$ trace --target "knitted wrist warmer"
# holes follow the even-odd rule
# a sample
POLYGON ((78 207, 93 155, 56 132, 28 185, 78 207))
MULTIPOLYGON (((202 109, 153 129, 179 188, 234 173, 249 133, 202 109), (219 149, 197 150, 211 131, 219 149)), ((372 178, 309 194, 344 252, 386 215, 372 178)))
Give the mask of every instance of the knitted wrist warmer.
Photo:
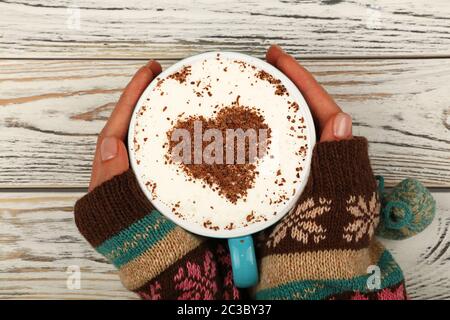
POLYGON ((128 171, 104 183, 76 202, 75 209, 75 219, 78 229, 91 245, 118 268, 121 280, 126 288, 136 292, 144 299, 240 299, 240 293, 233 285, 230 258, 226 246, 219 241, 206 241, 202 238, 186 232, 155 210, 140 189, 132 170, 128 171))
POLYGON ((378 224, 380 206, 376 182, 371 169, 367 151, 367 141, 363 138, 355 138, 347 141, 318 143, 313 152, 311 173, 306 187, 297 204, 278 225, 260 235, 260 282, 255 289, 256 298, 263 299, 405 299, 405 292, 402 272, 389 253, 372 237, 378 224))

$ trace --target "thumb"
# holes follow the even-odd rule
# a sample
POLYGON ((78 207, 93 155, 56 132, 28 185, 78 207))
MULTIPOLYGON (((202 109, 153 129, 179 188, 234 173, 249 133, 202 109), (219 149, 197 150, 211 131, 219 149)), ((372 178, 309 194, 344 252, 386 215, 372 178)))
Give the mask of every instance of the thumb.
POLYGON ((352 119, 350 115, 346 113, 341 112, 336 114, 327 120, 323 129, 322 130, 321 135, 320 142, 332 141, 336 141, 350 139, 352 138, 352 119))
POLYGON ((127 149, 123 141, 114 136, 107 136, 101 141, 100 150, 100 161, 98 170, 99 172, 95 180, 90 187, 90 189, 93 189, 101 184, 122 173, 128 170, 129 166, 129 161, 128 156, 127 149))

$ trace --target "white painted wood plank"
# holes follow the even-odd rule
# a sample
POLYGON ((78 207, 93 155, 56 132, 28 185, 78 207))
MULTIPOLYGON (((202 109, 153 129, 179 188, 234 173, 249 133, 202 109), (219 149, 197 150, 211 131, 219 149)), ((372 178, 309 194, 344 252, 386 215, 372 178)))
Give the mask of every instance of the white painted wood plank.
POLYGON ((125 290, 121 284, 116 271, 100 254, 96 253, 82 237, 75 226, 72 208, 75 201, 82 194, 66 193, 53 194, 47 193, 0 193, 0 299, 108 299, 137 298, 134 294, 125 290), (81 273, 81 289, 68 289, 67 284, 68 274, 66 269, 70 266, 79 266, 81 273))
POLYGON ((269 43, 278 43, 298 56, 324 55, 329 56, 425 55, 450 54, 450 2, 446 0, 383 0, 364 0, 350 1, 332 0, 310 1, 280 0, 241 0, 221 1, 199 0, 171 0, 161 2, 142 0, 119 1, 67 0, 46 1, 42 0, 5 0, 0 2, 0 58, 32 57, 62 58, 75 57, 135 57, 178 58, 199 52, 222 49, 251 53, 262 56, 269 43))
MULTIPOLYGON (((4 193, 0 194, 0 299, 27 299, 36 298, 47 299, 51 298, 62 299, 96 299, 137 298, 134 294, 127 292, 121 285, 116 271, 84 241, 76 229, 73 219, 72 206, 81 193, 4 193), (74 265, 81 266, 81 290, 71 290, 67 288, 67 267, 74 265)), ((399 241, 383 241, 392 252, 404 271, 407 281, 407 290, 412 299, 450 299, 450 193, 434 193, 438 206, 437 216, 433 223, 422 233, 407 240, 399 241)))
POLYGON ((433 193, 437 203, 437 210, 436 217, 430 226, 421 233, 408 239, 399 241, 393 240, 382 240, 382 242, 391 252, 403 270, 406 279, 408 295, 412 299, 450 299, 450 193, 433 193))
MULTIPOLYGON (((0 62, 0 182, 0 188, 23 187, 86 187, 88 183, 96 136, 102 127, 127 81, 143 61, 38 61, 4 60, 0 62)), ((305 66, 310 69, 336 99, 343 109, 354 116, 354 134, 367 136, 370 142, 370 154, 375 172, 386 177, 389 186, 406 177, 416 177, 429 186, 450 187, 450 107, 448 103, 450 76, 450 59, 432 59, 410 60, 395 59, 391 60, 374 60, 304 61, 305 66)), ((174 61, 164 61, 165 67, 174 61)))

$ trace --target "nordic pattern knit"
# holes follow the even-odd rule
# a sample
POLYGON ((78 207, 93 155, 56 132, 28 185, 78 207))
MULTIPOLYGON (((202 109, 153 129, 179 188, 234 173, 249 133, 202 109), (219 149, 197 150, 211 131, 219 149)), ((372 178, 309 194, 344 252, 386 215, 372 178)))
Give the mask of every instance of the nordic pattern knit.
POLYGON ((406 295, 404 285, 402 272, 389 253, 373 237, 379 221, 380 202, 377 192, 377 185, 369 163, 367 140, 363 138, 355 138, 347 141, 318 143, 315 148, 312 161, 312 173, 298 203, 280 223, 260 236, 260 282, 255 290, 256 298, 265 299, 405 299, 406 295))
MULTIPOLYGON (((297 205, 274 227, 258 235, 260 282, 250 293, 258 299, 402 299, 406 297, 402 272, 391 256, 373 237, 379 218, 379 202, 376 185, 367 154, 367 141, 363 138, 355 138, 348 141, 319 143, 315 146, 309 181, 297 205), (379 289, 367 286, 371 268, 378 268, 380 276, 379 289)), ((154 210, 140 189, 133 172, 130 170, 104 183, 78 201, 75 206, 75 220, 80 231, 92 246, 118 268, 120 277, 125 287, 135 292, 145 299, 242 299, 246 293, 237 289, 233 284, 229 252, 224 241, 198 237, 180 228, 154 210)))

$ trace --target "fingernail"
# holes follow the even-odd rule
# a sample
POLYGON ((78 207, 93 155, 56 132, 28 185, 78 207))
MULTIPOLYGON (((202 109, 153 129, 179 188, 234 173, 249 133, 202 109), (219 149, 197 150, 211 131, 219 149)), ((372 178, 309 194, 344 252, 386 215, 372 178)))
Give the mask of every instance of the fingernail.
POLYGON ((154 76, 155 76, 162 72, 162 70, 161 66, 158 62, 154 60, 150 60, 146 65, 147 68, 151 70, 154 76))
POLYGON ((155 60, 149 60, 146 65, 146 67, 150 69, 152 71, 154 70, 156 62, 155 60))
POLYGON ((351 116, 345 113, 338 113, 335 117, 333 125, 333 132, 335 137, 340 139, 344 139, 350 137, 352 134, 352 120, 351 116))
POLYGON ((281 48, 282 47, 277 44, 272 44, 271 46, 278 49, 279 50, 284 53, 286 52, 281 48))
POLYGON ((101 157, 102 161, 105 161, 110 160, 116 157, 118 152, 118 143, 117 138, 113 137, 107 137, 102 140, 102 142, 100 148, 101 157))

